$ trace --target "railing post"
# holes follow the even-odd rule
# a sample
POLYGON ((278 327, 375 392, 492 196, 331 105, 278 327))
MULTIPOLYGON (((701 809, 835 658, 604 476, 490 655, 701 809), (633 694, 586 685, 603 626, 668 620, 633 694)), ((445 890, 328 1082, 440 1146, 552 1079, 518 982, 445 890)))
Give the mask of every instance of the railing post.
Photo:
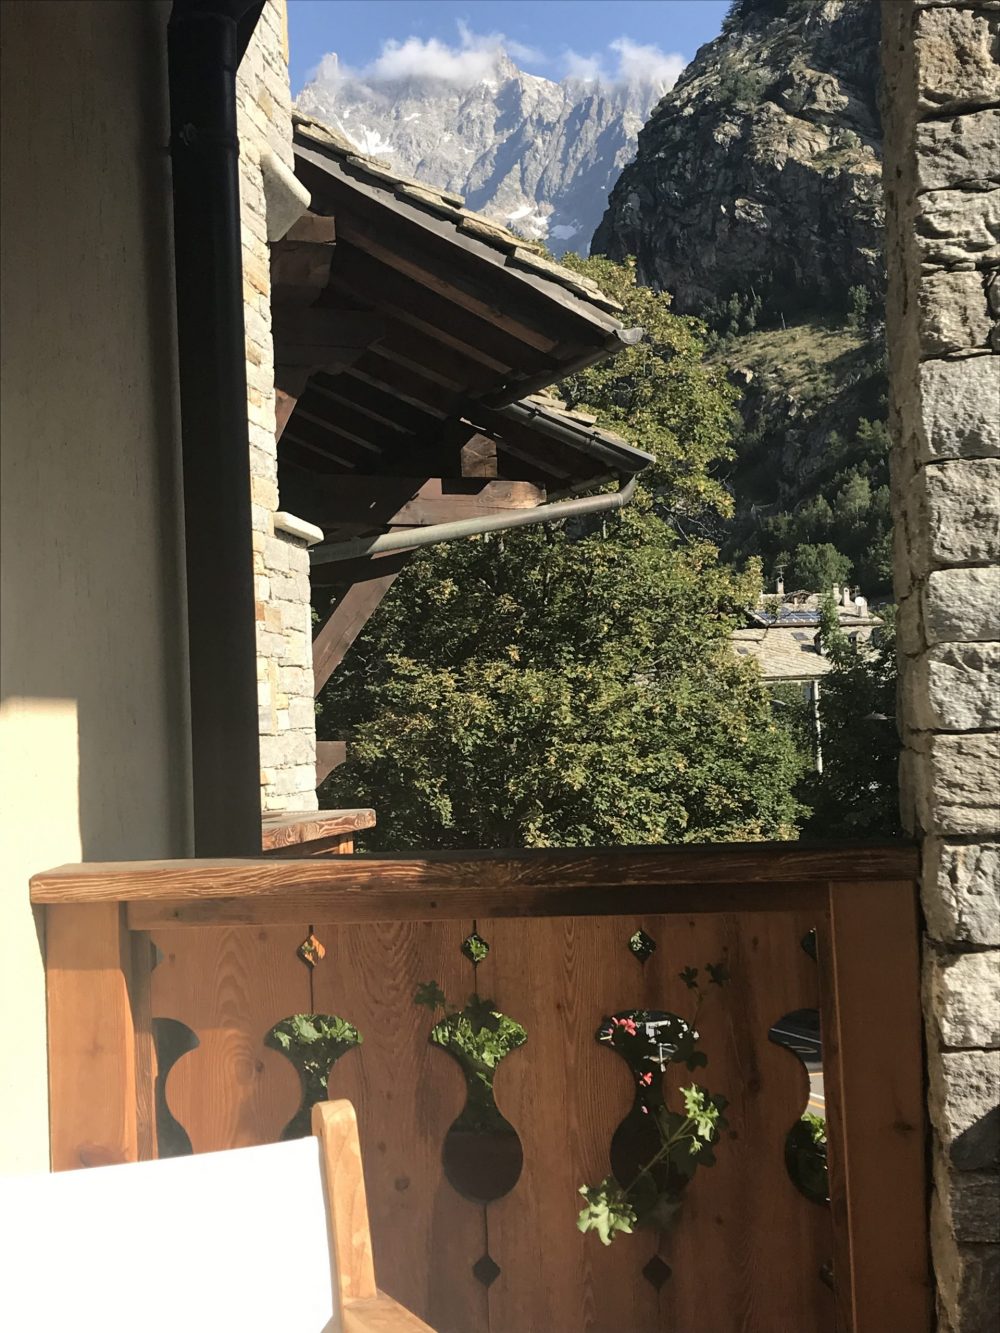
POLYGON ((51 1167, 55 1170, 129 1162, 153 1155, 153 1062, 148 1009, 149 950, 147 937, 145 951, 134 947, 126 925, 124 908, 117 903, 49 906, 46 915, 46 971, 49 1066, 51 1167))
POLYGON ((928 1252, 926 1145, 916 890, 913 882, 836 882, 829 885, 829 926, 819 939, 823 1045, 831 1194, 836 1250, 834 1265, 838 1333, 924 1333, 932 1327, 928 1252))

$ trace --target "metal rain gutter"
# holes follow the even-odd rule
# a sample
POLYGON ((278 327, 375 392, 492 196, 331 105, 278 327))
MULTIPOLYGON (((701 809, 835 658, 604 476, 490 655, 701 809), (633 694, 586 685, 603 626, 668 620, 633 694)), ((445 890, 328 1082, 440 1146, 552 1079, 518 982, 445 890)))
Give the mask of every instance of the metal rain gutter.
POLYGON ((457 539, 554 522, 585 515, 611 512, 623 508, 633 497, 638 483, 638 475, 633 475, 617 492, 554 502, 527 510, 437 524, 422 529, 414 528, 370 538, 361 538, 343 542, 317 545, 310 550, 310 564, 320 565, 402 551, 415 550, 457 539))
POLYGON ((170 107, 174 243, 190 672, 191 773, 194 813, 194 853, 200 857, 260 855, 259 753, 251 509, 237 123, 236 70, 262 8, 261 0, 175 0, 167 28, 170 107))
MULTIPOLYGON (((608 465, 614 476, 623 472, 633 475, 649 467, 655 460, 653 455, 625 443, 615 444, 599 431, 588 431, 570 420, 561 420, 559 413, 535 408, 529 403, 518 401, 497 409, 498 415, 528 427, 608 465)), ((469 413, 469 418, 474 420, 475 412, 473 407, 469 413)))

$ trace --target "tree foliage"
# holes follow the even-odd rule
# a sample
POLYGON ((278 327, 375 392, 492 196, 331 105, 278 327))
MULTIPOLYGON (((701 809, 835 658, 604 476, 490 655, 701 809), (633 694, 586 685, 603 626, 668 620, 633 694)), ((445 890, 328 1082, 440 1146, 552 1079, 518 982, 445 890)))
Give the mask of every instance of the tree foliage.
POLYGON ((365 845, 380 848, 592 845, 792 836, 798 811, 792 792, 802 767, 796 746, 773 718, 769 700, 751 666, 732 655, 728 636, 740 607, 757 600, 756 572, 738 576, 719 564, 716 548, 691 533, 726 502, 710 471, 726 447, 732 395, 721 376, 702 365, 702 328, 696 321, 671 315, 667 298, 634 285, 634 270, 604 259, 574 262, 626 305, 626 321, 648 329, 645 341, 613 362, 576 375, 564 386, 567 399, 658 455, 649 484, 628 508, 613 516, 457 542, 415 556, 330 682, 323 699, 324 729, 349 740, 349 762, 333 773, 323 797, 333 803, 373 803, 380 823, 365 845))
POLYGON ((882 608, 883 625, 874 644, 863 645, 849 638, 841 628, 830 602, 824 610, 821 637, 833 669, 823 677, 820 688, 819 711, 823 772, 810 777, 803 788, 803 798, 811 810, 806 831, 813 837, 877 838, 899 836, 901 830, 898 789, 899 742, 895 722, 897 682, 896 650, 893 607, 882 608))

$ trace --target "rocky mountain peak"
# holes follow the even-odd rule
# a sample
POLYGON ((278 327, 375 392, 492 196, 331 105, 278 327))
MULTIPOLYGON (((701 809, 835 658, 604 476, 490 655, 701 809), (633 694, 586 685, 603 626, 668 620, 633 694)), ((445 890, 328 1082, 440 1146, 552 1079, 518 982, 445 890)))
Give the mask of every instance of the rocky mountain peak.
POLYGON ((557 255, 569 249, 584 252, 605 208, 608 195, 623 166, 634 156, 640 129, 669 84, 662 78, 646 77, 610 82, 570 78, 558 82, 522 70, 500 46, 471 81, 427 74, 402 78, 368 77, 340 68, 335 57, 328 56, 296 103, 302 112, 326 121, 353 141, 363 153, 380 157, 399 172, 464 195, 470 208, 481 211, 532 239, 544 241, 557 255))
POLYGON ((877 105, 879 5, 869 0, 736 0, 717 39, 703 47, 653 113, 639 137, 636 160, 623 170, 593 241, 593 251, 619 258, 636 255, 641 280, 673 292, 678 310, 703 314, 733 299, 760 302, 766 319, 842 306, 852 285, 876 292, 882 285, 881 135, 877 105))

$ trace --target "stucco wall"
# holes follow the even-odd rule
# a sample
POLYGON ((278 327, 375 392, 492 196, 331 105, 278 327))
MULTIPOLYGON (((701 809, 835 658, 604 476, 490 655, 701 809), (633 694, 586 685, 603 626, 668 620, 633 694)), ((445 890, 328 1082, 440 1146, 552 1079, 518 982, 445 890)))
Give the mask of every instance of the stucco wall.
POLYGON ((168 0, 141 4, 17 0, 3 5, 2 379, 2 594, 0 630, 0 1004, 0 1173, 47 1167, 46 1056, 41 946, 26 893, 30 873, 65 861, 189 855, 191 850, 175 345, 165 45, 168 0))
POLYGON ((932 1243, 941 1333, 983 1333, 994 1328, 1000 1297, 1000 755, 1000 194, 1000 3, 996 0, 888 0, 883 6, 889 290, 888 320, 892 423, 896 594, 899 600, 903 813, 906 826, 922 841, 926 1029, 934 1167, 932 1243))

